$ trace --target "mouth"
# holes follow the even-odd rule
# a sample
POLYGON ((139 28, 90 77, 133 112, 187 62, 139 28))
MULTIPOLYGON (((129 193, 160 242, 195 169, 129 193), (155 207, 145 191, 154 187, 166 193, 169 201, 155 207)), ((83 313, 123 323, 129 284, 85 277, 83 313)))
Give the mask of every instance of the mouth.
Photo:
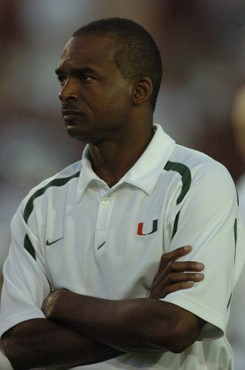
POLYGON ((75 119, 82 114, 76 110, 64 109, 62 111, 62 115, 64 119, 64 121, 69 122, 75 119))

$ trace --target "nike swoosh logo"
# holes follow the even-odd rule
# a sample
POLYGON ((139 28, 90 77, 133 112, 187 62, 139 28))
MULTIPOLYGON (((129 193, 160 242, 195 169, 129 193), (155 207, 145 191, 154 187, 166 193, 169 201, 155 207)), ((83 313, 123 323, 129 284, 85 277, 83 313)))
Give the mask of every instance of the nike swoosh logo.
POLYGON ((51 242, 47 239, 46 244, 48 246, 50 246, 54 244, 63 239, 65 238, 63 237, 60 238, 51 242))

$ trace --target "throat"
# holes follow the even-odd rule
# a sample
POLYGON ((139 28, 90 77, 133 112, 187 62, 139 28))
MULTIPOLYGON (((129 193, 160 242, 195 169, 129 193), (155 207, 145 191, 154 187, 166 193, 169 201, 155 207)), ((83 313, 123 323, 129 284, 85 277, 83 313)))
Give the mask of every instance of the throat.
POLYGON ((108 186, 109 187, 111 188, 112 187, 117 183, 119 182, 122 176, 119 178, 114 178, 110 177, 112 178, 105 176, 100 176, 97 174, 108 186))
POLYGON ((125 175, 128 170, 128 169, 121 170, 121 171, 117 169, 117 171, 111 171, 104 167, 97 167, 97 168, 93 166, 93 169, 97 176, 107 184, 110 188, 112 187, 119 182, 121 178, 125 175))
POLYGON ((106 182, 109 187, 113 186, 120 181, 120 180, 134 165, 140 157, 145 150, 152 138, 154 132, 151 127, 144 136, 145 136, 144 140, 139 141, 139 136, 137 133, 137 140, 130 139, 126 144, 122 139, 122 143, 119 144, 112 141, 104 142, 99 145, 94 145, 90 144, 89 149, 89 155, 91 163, 93 170, 102 180, 106 182))
POLYGON ((120 181, 120 180, 128 171, 132 166, 135 163, 129 163, 126 161, 115 160, 111 160, 111 156, 104 158, 101 156, 94 155, 94 156, 90 154, 90 159, 93 170, 99 178, 103 180, 110 188, 120 181))

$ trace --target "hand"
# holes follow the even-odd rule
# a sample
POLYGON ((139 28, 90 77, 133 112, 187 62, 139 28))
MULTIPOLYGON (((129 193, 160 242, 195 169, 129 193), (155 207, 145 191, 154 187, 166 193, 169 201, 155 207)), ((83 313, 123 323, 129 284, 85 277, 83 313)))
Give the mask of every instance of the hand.
POLYGON ((192 248, 191 246, 185 246, 164 254, 162 255, 158 271, 154 278, 149 297, 157 299, 163 298, 169 294, 176 291, 193 287, 194 283, 203 280, 204 276, 200 271, 204 270, 204 265, 201 263, 190 261, 176 262, 176 260, 183 256, 184 256, 191 252, 192 248))

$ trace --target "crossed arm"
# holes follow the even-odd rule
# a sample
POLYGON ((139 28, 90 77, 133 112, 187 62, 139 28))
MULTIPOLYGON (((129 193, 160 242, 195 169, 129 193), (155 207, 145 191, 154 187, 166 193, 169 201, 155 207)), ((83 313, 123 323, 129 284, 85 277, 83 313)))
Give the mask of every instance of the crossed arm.
POLYGON ((141 298, 126 300, 107 300, 78 294, 62 289, 56 291, 50 294, 43 303, 43 311, 47 319, 35 319, 23 322, 12 328, 3 335, 3 344, 6 354, 15 370, 23 370, 43 366, 75 366, 104 361, 119 355, 124 352, 136 353, 159 352, 171 351, 176 352, 181 352, 196 340, 204 323, 201 319, 189 312, 174 305, 158 300, 177 290, 191 288, 195 282, 200 282, 204 278, 201 272, 204 266, 195 262, 180 262, 175 260, 190 252, 190 247, 183 247, 163 255, 156 275, 153 282, 149 298, 141 298))

